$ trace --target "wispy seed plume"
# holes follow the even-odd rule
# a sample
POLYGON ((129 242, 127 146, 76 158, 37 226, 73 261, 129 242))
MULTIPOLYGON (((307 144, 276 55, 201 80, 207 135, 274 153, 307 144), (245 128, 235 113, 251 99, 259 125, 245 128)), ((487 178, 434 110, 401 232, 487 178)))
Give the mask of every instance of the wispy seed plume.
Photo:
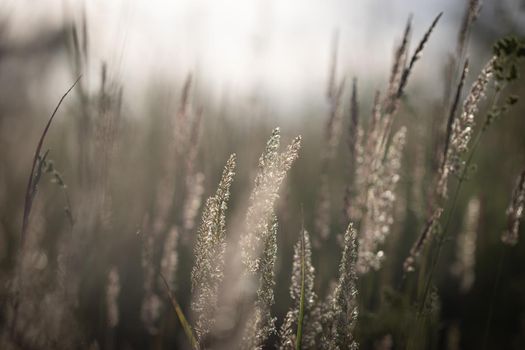
POLYGON ((461 172, 465 164, 464 157, 468 151, 471 139, 474 132, 475 122, 475 117, 478 113, 479 104, 485 97, 485 92, 493 74, 495 58, 492 58, 485 66, 475 82, 463 104, 461 115, 453 120, 449 132, 451 135, 447 136, 446 153, 437 187, 438 193, 441 197, 446 197, 447 191, 447 182, 449 174, 457 174, 461 172))
POLYGON ((351 222, 344 235, 344 248, 339 269, 339 278, 331 300, 330 316, 331 324, 329 327, 330 335, 326 337, 324 347, 330 349, 358 349, 358 344, 355 339, 354 332, 358 317, 358 303, 357 298, 358 294, 357 285, 358 277, 356 267, 358 254, 357 239, 357 234, 351 222))
POLYGON ((280 139, 280 130, 277 128, 273 130, 272 135, 268 141, 264 152, 259 159, 258 172, 255 179, 255 185, 250 196, 250 203, 246 217, 246 232, 241 239, 242 255, 242 259, 247 271, 254 273, 258 271, 259 259, 265 241, 269 233, 268 226, 271 220, 275 203, 279 196, 279 189, 288 171, 298 156, 301 141, 301 137, 296 137, 283 153, 279 153, 280 139))
POLYGON ((391 227, 394 221, 394 206, 396 199, 395 191, 400 178, 400 174, 402 154, 406 139, 406 128, 402 127, 394 136, 383 163, 377 162, 371 175, 371 183, 367 195, 367 210, 366 215, 361 225, 362 235, 360 239, 358 265, 358 271, 365 274, 370 268, 377 269, 380 267, 384 256, 383 251, 379 249, 391 231, 391 227))
POLYGON ((112 267, 109 272, 108 277, 108 281, 106 293, 107 320, 109 328, 113 328, 117 326, 119 322, 119 315, 118 300, 120 292, 120 280, 118 271, 116 267, 112 267))
POLYGON ((303 294, 303 312, 301 344, 301 349, 315 349, 316 345, 316 341, 322 331, 320 321, 320 311, 316 294, 314 290, 314 286, 315 270, 312 264, 312 255, 310 239, 308 233, 302 230, 300 239, 295 246, 294 251, 290 294, 292 301, 292 308, 288 311, 280 331, 280 349, 297 349, 297 338, 298 326, 301 308, 301 294, 303 294))
POLYGON ((501 237, 502 243, 512 246, 516 245, 518 242, 518 234, 520 225, 520 221, 523 216, 525 208, 525 169, 517 179, 517 183, 512 196, 511 202, 508 207, 506 212, 507 216, 507 229, 503 233, 501 237))
POLYGON ((456 260, 452 267, 452 273, 460 279, 460 290, 463 292, 467 292, 472 286, 475 279, 476 247, 476 242, 478 231, 480 216, 480 201, 478 197, 473 197, 468 204, 462 231, 457 240, 456 260))
POLYGON ((228 160, 223 171, 222 176, 215 195, 209 198, 206 202, 202 217, 202 221, 197 234, 197 239, 194 251, 195 257, 195 262, 192 272, 192 309, 195 315, 195 331, 199 342, 210 332, 214 324, 220 284, 224 275, 224 261, 226 230, 226 212, 230 195, 230 189, 235 173, 236 157, 233 153, 228 160))
MULTIPOLYGON (((300 137, 296 137, 283 153, 279 153, 280 139, 280 130, 275 128, 259 161, 259 168, 255 180, 255 185, 250 197, 250 202, 246 217, 245 233, 241 238, 241 256, 245 272, 245 282, 247 286, 257 285, 257 291, 255 297, 255 306, 244 331, 241 348, 246 349, 262 349, 269 336, 275 332, 275 320, 270 313, 270 309, 274 301, 273 288, 275 283, 274 278, 274 269, 277 248, 276 241, 278 224, 274 212, 275 203, 279 196, 279 189, 289 169, 297 158, 300 147, 300 137)), ((253 291, 248 289, 246 297, 250 299, 253 291)))

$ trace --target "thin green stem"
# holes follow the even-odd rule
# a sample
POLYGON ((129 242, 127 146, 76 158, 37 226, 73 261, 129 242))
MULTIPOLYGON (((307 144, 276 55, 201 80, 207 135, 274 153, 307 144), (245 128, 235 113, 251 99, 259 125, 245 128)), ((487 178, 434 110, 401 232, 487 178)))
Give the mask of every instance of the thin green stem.
MULTIPOLYGON (((444 241, 447 237, 448 229, 452 220, 452 218, 457 206, 457 200, 459 196, 460 190, 466 178, 467 171, 469 170, 470 164, 477 149, 480 143, 481 138, 486 129, 487 122, 485 121, 480 130, 475 137, 471 151, 466 160, 459 176, 459 181, 456 187, 453 198, 452 205, 442 232, 439 237, 435 255, 432 259, 428 276, 416 317, 417 322, 416 327, 416 335, 422 322, 419 322, 428 297, 433 278, 441 253, 444 241)), ((489 110, 492 110, 497 103, 501 94, 502 88, 499 88, 494 95, 489 110)))
MULTIPOLYGON (((426 302, 430 289, 434 273, 438 263, 441 252, 442 247, 445 240, 446 234, 452 218, 454 212, 457 206, 457 201, 461 187, 464 181, 466 171, 472 158, 472 155, 475 151, 481 137, 481 131, 477 136, 471 153, 460 175, 458 184, 456 187, 453 198, 452 205, 443 230, 439 238, 438 243, 436 250, 435 256, 433 256, 430 264, 430 268, 423 292, 423 293, 416 318, 419 321, 426 303, 426 302)), ((421 324, 418 321, 417 324, 421 324)), ((420 328, 418 325, 416 328, 420 328)))
MULTIPOLYGON (((467 171, 469 170, 470 164, 479 145, 483 134, 486 129, 486 122, 484 122, 481 129, 476 136, 471 150, 463 167, 459 177, 459 181, 455 191, 451 208, 442 233, 439 238, 436 254, 432 261, 431 266, 425 287, 423 296, 419 308, 418 318, 424 307, 430 288, 433 276, 441 253, 442 247, 448 232, 448 229, 452 220, 453 215, 457 206, 457 201, 461 187, 465 180, 467 171)), ((489 111, 492 110, 499 100, 502 89, 498 89, 494 95, 492 101, 489 111)))
POLYGON ((199 344, 194 335, 191 326, 187 320, 180 306, 172 292, 170 287, 162 273, 159 274, 166 288, 166 290, 172 306, 182 326, 186 336, 188 339, 193 349, 199 350, 199 344))

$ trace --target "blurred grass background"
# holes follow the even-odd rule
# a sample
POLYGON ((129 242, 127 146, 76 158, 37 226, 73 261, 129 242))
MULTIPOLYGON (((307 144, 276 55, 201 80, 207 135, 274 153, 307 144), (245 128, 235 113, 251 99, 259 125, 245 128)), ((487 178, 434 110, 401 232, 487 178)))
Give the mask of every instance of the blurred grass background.
MULTIPOLYGON (((140 234, 145 214, 155 211, 155 195, 167 159, 173 156, 182 165, 186 156, 165 154, 171 137, 171 122, 180 104, 186 69, 163 64, 147 79, 147 73, 129 74, 141 65, 107 65, 91 56, 90 49, 99 54, 95 37, 88 34, 102 14, 92 13, 82 22, 82 10, 65 17, 63 26, 30 24, 24 36, 14 34, 19 24, 10 17, 10 4, 0 5, 0 169, 0 282, 4 287, 11 277, 18 247, 26 183, 35 146, 55 102, 80 72, 84 74, 79 87, 69 96, 51 128, 45 147, 67 186, 76 223, 97 211, 96 191, 100 191, 111 200, 104 209, 109 223, 71 229, 63 210, 65 204, 62 191, 45 176, 40 186, 30 229, 41 256, 35 274, 35 301, 45 297, 55 286, 61 241, 70 242, 78 264, 72 269, 79 284, 79 299, 74 312, 79 331, 88 342, 96 339, 102 348, 108 332, 105 317, 105 291, 109 267, 116 266, 120 274, 119 323, 114 332, 112 345, 125 349, 157 348, 184 343, 182 332, 171 310, 165 308, 162 327, 156 335, 148 335, 140 319, 140 306, 143 298, 140 234), (102 190, 96 187, 102 177, 108 182, 102 190), (111 128, 103 123, 111 116, 111 128), (83 23, 89 28, 83 35, 83 23), (128 73, 119 73, 125 66, 128 73)), ((287 94, 292 88, 275 89, 283 94, 276 99, 262 72, 261 85, 236 83, 217 92, 216 76, 213 84, 207 85, 208 68, 194 69, 189 105, 195 117, 202 109, 202 133, 194 168, 204 174, 204 199, 213 193, 228 154, 238 153, 238 171, 234 182, 228 226, 233 229, 244 213, 258 158, 273 127, 279 125, 286 141, 298 134, 303 136, 301 155, 287 179, 278 208, 279 223, 276 300, 273 312, 281 321, 289 306, 288 290, 293 247, 301 225, 300 207, 304 207, 305 228, 314 232, 315 210, 322 168, 321 157, 328 106, 324 99, 333 25, 327 24, 324 48, 310 47, 305 52, 323 52, 316 74, 306 70, 301 74, 313 74, 315 79, 298 80, 297 85, 318 82, 307 89, 297 86, 298 93, 287 94)), ((466 4, 458 3, 446 15, 445 28, 425 51, 409 85, 395 124, 409 127, 398 194, 394 230, 385 245, 386 260, 381 271, 367 273, 359 282, 362 302, 358 335, 362 349, 384 349, 377 344, 387 335, 403 338, 404 309, 395 291, 402 275, 402 264, 423 224, 425 195, 431 190, 436 125, 443 125, 446 118, 441 108, 447 54, 455 49, 455 34, 466 4), (414 190, 414 171, 420 146, 425 151, 423 190, 414 190)), ((501 251, 500 235, 505 225, 505 212, 516 177, 525 165, 525 104, 521 99, 509 114, 505 115, 486 132, 473 161, 478 167, 465 184, 450 229, 453 238, 461 229, 467 202, 476 195, 482 203, 476 250, 475 283, 466 294, 459 291, 459 283, 450 271, 455 252, 455 240, 447 241, 437 280, 441 309, 433 349, 480 349, 501 251), (457 348, 453 343, 454 331, 461 336, 457 348)), ((506 256, 496 297, 488 349, 523 349, 525 345, 525 249, 522 239, 506 256)), ((324 295, 335 276, 341 252, 335 236, 343 231, 342 211, 344 191, 349 171, 346 161, 348 120, 345 116, 342 141, 328 171, 332 208, 331 238, 313 251, 319 294, 324 295)), ((518 1, 514 11, 508 11, 507 0, 498 7, 488 1, 473 29, 470 44, 471 71, 467 87, 489 57, 494 40, 506 34, 523 35, 524 4, 518 1)), ((347 87, 343 100, 348 110, 351 76, 358 79, 360 116, 370 118, 374 90, 386 84, 389 60, 375 61, 376 52, 353 52, 343 26, 340 32, 340 74, 346 75, 347 87), (347 66, 347 56, 359 56, 359 63, 369 58, 375 64, 347 66)), ((193 230, 185 233, 187 241, 180 244, 175 290, 182 306, 189 307, 193 230)), ((373 28, 357 32, 390 52, 403 27, 384 25, 376 40, 373 28)), ((181 226, 185 187, 183 166, 176 169, 174 206, 169 214, 169 222, 181 226)), ((427 27, 416 10, 398 2, 401 22, 413 11, 418 34, 427 27)), ((521 79, 511 85, 507 93, 524 97, 525 80, 521 79)), ((0 289, 2 299, 7 298, 7 288, 0 289)), ((257 61, 247 69, 259 70, 257 61)))

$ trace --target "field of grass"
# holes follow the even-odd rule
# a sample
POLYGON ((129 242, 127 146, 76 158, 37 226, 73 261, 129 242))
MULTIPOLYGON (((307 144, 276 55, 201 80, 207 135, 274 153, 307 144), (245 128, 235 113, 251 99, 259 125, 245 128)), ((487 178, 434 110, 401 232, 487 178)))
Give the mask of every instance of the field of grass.
POLYGON ((434 101, 420 100, 411 79, 439 27, 440 13, 418 39, 410 19, 400 31, 389 75, 376 93, 363 73, 343 77, 344 63, 338 61, 336 41, 325 90, 323 116, 306 107, 302 115, 281 121, 269 113, 231 101, 212 107, 191 73, 184 82, 152 88, 145 100, 146 117, 135 119, 125 96, 126 83, 115 79, 109 66, 101 64, 98 89, 88 89, 89 42, 83 22, 66 29, 64 38, 72 81, 51 110, 37 104, 19 107, 28 101, 0 98, 0 349, 411 349, 525 349, 525 255, 523 215, 525 208, 525 80, 519 76, 525 69, 525 39, 508 35, 494 43, 492 54, 479 59, 483 66, 469 63, 469 36, 478 12, 477 1, 470 1, 457 37, 457 48, 441 66, 443 82, 417 82, 440 88, 434 101))

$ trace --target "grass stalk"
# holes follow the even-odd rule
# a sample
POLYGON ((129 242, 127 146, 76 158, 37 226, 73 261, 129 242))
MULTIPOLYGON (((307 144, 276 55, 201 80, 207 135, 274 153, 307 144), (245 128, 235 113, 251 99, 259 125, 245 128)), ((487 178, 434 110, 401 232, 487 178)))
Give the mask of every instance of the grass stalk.
POLYGON ((80 75, 62 96, 55 107, 43 130, 34 153, 31 169, 26 189, 25 196, 23 216, 20 237, 20 245, 16 259, 15 270, 15 275, 19 278, 15 278, 12 288, 11 293, 13 297, 13 316, 10 328, 12 338, 16 332, 16 328, 18 317, 18 308, 20 304, 19 296, 20 290, 19 280, 22 273, 22 252, 24 248, 29 223, 29 219, 34 199, 36 195, 38 182, 42 173, 42 168, 48 153, 47 150, 41 158, 40 155, 44 141, 54 118, 63 102, 68 95, 80 80, 82 76, 80 75))
POLYGON ((192 328, 184 314, 169 285, 162 273, 159 274, 163 282, 165 287, 172 306, 182 326, 186 336, 192 348, 199 350, 200 348, 192 330, 192 328))
MULTIPOLYGON (((416 317, 417 322, 416 323, 415 331, 416 337, 419 332, 422 323, 420 319, 426 303, 434 275, 441 253, 443 245, 446 240, 449 227, 451 223, 453 215, 457 207, 457 202, 462 185, 466 179, 466 175, 478 147, 483 134, 486 129, 484 124, 474 139, 472 148, 459 175, 458 183, 455 190, 450 210, 442 232, 439 236, 435 254, 431 260, 429 272, 426 281, 416 317)), ((494 95, 489 111, 492 110, 499 100, 500 94, 502 89, 498 89, 494 95)))
MULTIPOLYGON (((443 231, 440 235, 438 242, 437 250, 431 264, 428 278, 424 289, 424 293, 420 304, 418 318, 425 305, 435 269, 438 263, 443 244, 445 241, 450 223, 457 206, 457 201, 462 185, 466 179, 467 171, 468 171, 474 155, 480 143, 483 134, 486 129, 483 125, 480 131, 479 131, 474 140, 471 152, 469 154, 462 170, 459 176, 459 181, 456 187, 452 202, 452 206, 449 212, 443 231)), ((499 100, 501 90, 500 88, 494 95, 490 110, 492 110, 499 100)))
POLYGON ((79 76, 66 92, 61 97, 49 119, 41 135, 37 145, 33 159, 31 170, 26 189, 21 234, 21 248, 23 248, 24 244, 29 221, 30 214, 34 198, 35 198, 37 181, 35 181, 35 171, 37 170, 40 153, 46 136, 53 120, 64 100, 80 80, 82 76, 79 76))

